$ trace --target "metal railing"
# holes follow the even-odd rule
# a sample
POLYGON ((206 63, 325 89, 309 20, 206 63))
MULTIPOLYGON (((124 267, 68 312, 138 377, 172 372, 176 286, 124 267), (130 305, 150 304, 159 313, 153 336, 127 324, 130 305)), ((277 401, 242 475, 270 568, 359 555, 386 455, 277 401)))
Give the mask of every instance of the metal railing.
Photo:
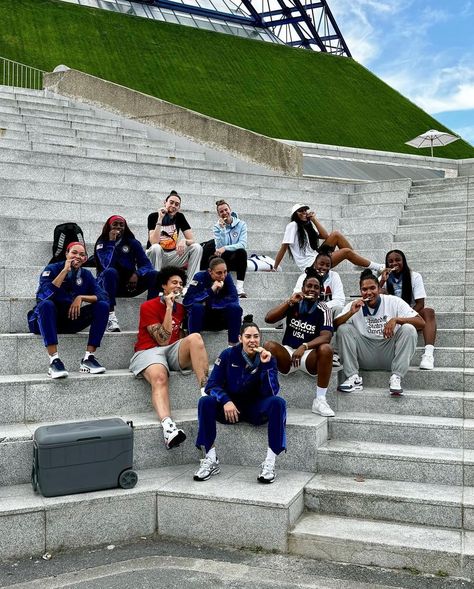
POLYGON ((34 89, 43 89, 43 77, 44 71, 21 63, 10 60, 6 58, 0 57, 0 85, 12 87, 34 89))

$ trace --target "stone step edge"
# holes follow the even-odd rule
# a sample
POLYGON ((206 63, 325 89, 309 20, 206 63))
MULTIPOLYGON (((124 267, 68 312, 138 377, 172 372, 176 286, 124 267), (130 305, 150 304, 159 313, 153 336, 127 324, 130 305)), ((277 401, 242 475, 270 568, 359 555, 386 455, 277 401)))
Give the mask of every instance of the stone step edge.
MULTIPOLYGON (((462 542, 463 538, 470 538, 470 545, 474 536, 473 532, 419 525, 379 521, 341 516, 324 515, 313 513, 304 513, 289 533, 290 539, 290 552, 302 554, 299 550, 294 551, 297 538, 317 540, 336 543, 345 550, 351 550, 350 544, 357 544, 358 548, 353 547, 355 560, 351 560, 352 563, 367 564, 366 558, 371 558, 369 554, 363 554, 366 550, 364 546, 370 547, 376 552, 382 550, 402 550, 414 568, 417 568, 417 554, 433 555, 437 553, 448 555, 452 558, 468 552, 468 547, 462 542)), ((324 558, 338 561, 338 557, 333 555, 324 558)), ((442 565, 439 570, 444 570, 442 565)))
MULTIPOLYGON (((105 417, 103 416, 97 418, 83 419, 65 419, 60 422, 31 422, 15 424, 6 424, 0 426, 0 432, 2 436, 0 443, 15 443, 21 441, 32 440, 34 432, 39 426, 54 425, 61 423, 73 423, 101 419, 105 417)), ((287 413, 287 425, 291 426, 307 428, 316 428, 325 427, 328 418, 311 413, 309 409, 288 408, 287 413)), ((161 429, 162 425, 154 411, 139 413, 131 413, 126 415, 116 414, 107 415, 107 418, 119 418, 124 420, 133 422, 134 430, 161 429)), ((196 407, 192 408, 172 410, 172 415, 173 419, 178 426, 184 426, 190 423, 197 423, 197 397, 196 400, 196 407)), ((240 425, 251 427, 255 427, 244 422, 240 425)), ((193 439, 188 442, 194 444, 193 439)))
MULTIPOLYGON (((0 498, 10 497, 10 503, 16 504, 12 497, 18 497, 18 506, 5 507, 5 502, 0 500, 0 517, 9 515, 41 511, 77 503, 87 502, 104 501, 123 496, 155 493, 159 496, 178 496, 220 502, 253 505, 265 507, 269 506, 284 509, 288 508, 304 490, 304 484, 301 484, 301 488, 289 502, 275 500, 274 494, 271 500, 266 499, 264 493, 257 497, 251 499, 239 492, 239 486, 233 487, 234 494, 217 495, 197 493, 191 490, 192 485, 198 485, 194 490, 205 491, 206 481, 200 482, 194 482, 192 476, 199 466, 199 462, 173 466, 168 466, 145 469, 134 469, 138 476, 138 482, 135 488, 128 490, 117 488, 52 497, 44 497, 40 494, 34 493, 30 483, 0 487, 0 498), (189 472, 190 488, 189 493, 175 492, 171 490, 163 490, 174 480, 189 472), (154 475, 172 473, 175 471, 174 475, 165 482, 159 481, 153 482, 154 475), (26 505, 22 505, 26 493, 31 495, 26 505)), ((258 472, 259 465, 252 467, 223 463, 221 472, 225 470, 232 471, 251 471, 252 475, 258 472)), ((315 474, 304 471, 289 471, 276 468, 277 482, 279 473, 292 476, 297 472, 308 480, 315 474)), ((255 475, 255 484, 258 484, 255 475)))
POLYGON ((453 506, 463 506, 474 507, 474 488, 463 485, 449 485, 391 480, 368 477, 319 473, 314 476, 305 487, 305 493, 315 495, 321 494, 345 497, 366 497, 374 499, 392 500, 396 502, 409 503, 414 502, 426 505, 453 506), (349 487, 355 482, 353 490, 349 487))
POLYGON ((327 441, 324 445, 318 447, 318 453, 329 454, 342 454, 346 456, 352 456, 370 458, 403 461, 411 461, 416 460, 417 462, 451 464, 474 465, 474 450, 461 448, 447 448, 428 446, 417 446, 388 443, 332 440, 327 441))

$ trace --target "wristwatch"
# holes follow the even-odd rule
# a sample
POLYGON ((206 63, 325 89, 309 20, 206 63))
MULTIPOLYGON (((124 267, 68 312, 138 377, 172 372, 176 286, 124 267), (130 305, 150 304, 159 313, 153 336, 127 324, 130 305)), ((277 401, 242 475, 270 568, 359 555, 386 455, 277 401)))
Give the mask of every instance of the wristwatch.
POLYGON ((308 344, 305 342, 303 342, 303 348, 304 346, 307 351, 309 348, 308 344))

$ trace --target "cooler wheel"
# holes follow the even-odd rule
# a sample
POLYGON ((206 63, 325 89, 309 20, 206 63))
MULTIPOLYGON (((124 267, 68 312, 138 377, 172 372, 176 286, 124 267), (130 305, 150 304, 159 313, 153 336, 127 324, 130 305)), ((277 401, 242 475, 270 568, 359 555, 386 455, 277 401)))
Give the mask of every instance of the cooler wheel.
POLYGON ((124 489, 129 489, 134 488, 138 480, 137 473, 133 470, 125 470, 120 474, 118 482, 119 486, 124 489))

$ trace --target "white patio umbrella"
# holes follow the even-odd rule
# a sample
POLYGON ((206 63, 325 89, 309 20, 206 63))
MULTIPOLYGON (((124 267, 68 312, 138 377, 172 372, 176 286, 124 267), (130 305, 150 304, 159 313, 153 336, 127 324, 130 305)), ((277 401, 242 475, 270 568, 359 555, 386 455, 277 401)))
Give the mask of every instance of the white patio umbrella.
POLYGON ((419 135, 405 144, 410 145, 416 148, 420 148, 431 147, 431 155, 433 158, 433 147, 444 146, 449 144, 459 139, 460 138, 449 133, 435 130, 431 130, 419 135))

